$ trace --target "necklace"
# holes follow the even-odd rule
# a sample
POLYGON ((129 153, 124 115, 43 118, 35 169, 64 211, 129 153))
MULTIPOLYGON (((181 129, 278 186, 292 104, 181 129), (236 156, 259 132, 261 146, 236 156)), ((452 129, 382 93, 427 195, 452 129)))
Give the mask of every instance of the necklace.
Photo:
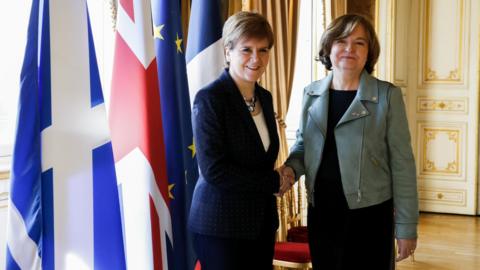
POLYGON ((250 112, 254 112, 256 104, 256 99, 254 95, 250 100, 247 100, 244 96, 244 100, 249 111, 250 112))

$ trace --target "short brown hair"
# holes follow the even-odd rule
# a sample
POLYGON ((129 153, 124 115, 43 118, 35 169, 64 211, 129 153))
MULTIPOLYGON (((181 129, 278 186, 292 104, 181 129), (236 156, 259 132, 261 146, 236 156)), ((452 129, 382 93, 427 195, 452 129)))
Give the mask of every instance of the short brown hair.
POLYGON ((246 38, 257 38, 261 39, 266 38, 268 41, 268 47, 269 49, 273 46, 274 42, 274 38, 272 29, 269 23, 266 18, 259 14, 254 12, 240 11, 229 17, 225 23, 223 27, 223 31, 222 35, 225 48, 232 49, 241 39, 246 38))
POLYGON ((368 46, 368 54, 365 66, 366 71, 371 74, 378 59, 380 52, 380 45, 374 28, 367 18, 361 15, 355 14, 346 14, 333 20, 322 35, 320 42, 320 48, 317 60, 320 60, 328 71, 332 69, 332 64, 330 58, 331 49, 334 41, 345 38, 352 33, 356 26, 361 25, 364 27, 367 36, 368 46))

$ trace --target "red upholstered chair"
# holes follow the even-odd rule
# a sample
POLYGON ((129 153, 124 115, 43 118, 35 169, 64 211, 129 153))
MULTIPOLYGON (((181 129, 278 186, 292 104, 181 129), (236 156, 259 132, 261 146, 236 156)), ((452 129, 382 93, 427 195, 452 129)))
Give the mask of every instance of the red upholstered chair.
POLYGON ((274 266, 278 266, 291 268, 302 269, 308 269, 312 268, 309 248, 308 243, 288 242, 277 242, 275 245, 275 253, 273 263, 274 266))
POLYGON ((300 269, 308 269, 312 268, 311 260, 308 242, 308 234, 306 226, 301 226, 297 227, 293 227, 287 231, 287 242, 276 242, 275 247, 275 251, 273 265, 277 266, 300 269))
POLYGON ((280 206, 281 233, 279 236, 280 241, 275 243, 275 250, 273 264, 274 266, 298 269, 311 269, 312 267, 309 247, 308 242, 308 234, 306 226, 301 226, 302 209, 304 209, 302 199, 304 192, 303 186, 298 185, 296 190, 291 190, 281 198, 279 206, 280 206))
POLYGON ((289 229, 287 233, 287 241, 290 242, 308 243, 308 231, 306 226, 297 226, 289 229))

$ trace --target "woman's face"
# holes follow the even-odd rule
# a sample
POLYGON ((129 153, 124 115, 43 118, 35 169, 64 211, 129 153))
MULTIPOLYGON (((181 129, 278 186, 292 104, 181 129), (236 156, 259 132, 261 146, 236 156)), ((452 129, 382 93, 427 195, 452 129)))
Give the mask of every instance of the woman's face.
POLYGON ((229 63, 229 72, 236 83, 255 83, 261 77, 264 72, 269 60, 269 44, 267 39, 247 38, 249 39, 242 39, 231 49, 226 49, 226 59, 229 63))
POLYGON ((364 68, 368 55, 368 39, 364 27, 361 25, 357 25, 354 29, 350 35, 342 39, 336 40, 333 42, 330 54, 330 59, 332 64, 332 68, 334 71, 347 72, 352 72, 359 75, 364 68))

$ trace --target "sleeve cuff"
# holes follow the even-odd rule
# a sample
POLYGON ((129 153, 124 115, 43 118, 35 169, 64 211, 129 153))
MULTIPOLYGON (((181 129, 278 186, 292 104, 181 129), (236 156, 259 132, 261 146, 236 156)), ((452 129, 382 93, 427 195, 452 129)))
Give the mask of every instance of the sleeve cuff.
POLYGON ((395 232, 396 238, 401 239, 414 239, 418 237, 417 232, 417 224, 415 223, 411 223, 413 224, 396 224, 395 227, 395 232))

